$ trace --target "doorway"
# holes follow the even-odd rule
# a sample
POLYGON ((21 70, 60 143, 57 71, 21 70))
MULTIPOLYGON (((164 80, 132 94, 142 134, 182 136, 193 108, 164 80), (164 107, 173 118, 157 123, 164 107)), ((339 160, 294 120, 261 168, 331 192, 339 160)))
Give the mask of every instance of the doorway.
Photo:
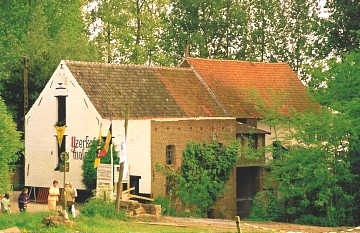
POLYGON ((252 206, 252 202, 253 198, 259 190, 260 186, 260 167, 237 167, 236 170, 236 207, 237 215, 241 217, 241 218, 245 218, 249 217, 252 206))

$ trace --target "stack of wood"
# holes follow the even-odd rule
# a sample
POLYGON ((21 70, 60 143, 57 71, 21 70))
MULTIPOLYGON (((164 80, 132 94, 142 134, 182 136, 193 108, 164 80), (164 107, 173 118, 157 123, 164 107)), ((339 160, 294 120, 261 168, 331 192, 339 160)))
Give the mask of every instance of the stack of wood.
POLYGON ((132 200, 129 200, 125 201, 121 201, 120 208, 126 210, 127 213, 131 216, 143 216, 145 215, 158 218, 161 217, 161 205, 151 204, 146 204, 140 203, 137 201, 132 200))

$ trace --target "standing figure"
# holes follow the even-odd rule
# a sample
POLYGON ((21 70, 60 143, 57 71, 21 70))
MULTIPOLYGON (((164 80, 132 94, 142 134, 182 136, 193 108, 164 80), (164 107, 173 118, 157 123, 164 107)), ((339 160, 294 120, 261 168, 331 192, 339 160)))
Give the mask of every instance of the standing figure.
POLYGON ((74 203, 75 198, 75 194, 74 190, 70 187, 70 183, 67 182, 65 186, 64 195, 64 197, 65 199, 68 212, 69 213, 73 212, 72 211, 72 207, 74 203))
POLYGON ((29 202, 28 189, 26 188, 24 188, 18 198, 18 208, 19 206, 20 213, 25 212, 26 212, 27 206, 29 202))
POLYGON ((77 196, 77 191, 75 187, 73 182, 70 182, 70 188, 72 188, 74 192, 74 197, 73 204, 71 210, 71 211, 74 219, 76 216, 75 201, 75 200, 77 196))
POLYGON ((7 193, 6 193, 3 198, 2 197, 0 204, 1 202, 1 209, 4 214, 8 214, 11 213, 10 206, 11 206, 9 198, 9 194, 7 193))
POLYGON ((48 202, 48 206, 49 210, 56 210, 56 204, 59 199, 60 193, 58 186, 58 181, 54 179, 53 184, 49 189, 48 202))

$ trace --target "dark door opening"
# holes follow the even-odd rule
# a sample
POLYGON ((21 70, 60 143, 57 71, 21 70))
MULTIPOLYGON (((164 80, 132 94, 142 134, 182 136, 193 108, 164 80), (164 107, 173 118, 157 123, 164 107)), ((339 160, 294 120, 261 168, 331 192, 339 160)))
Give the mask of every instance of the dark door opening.
POLYGON ((241 218, 245 218, 249 217, 252 206, 252 200, 253 198, 259 190, 259 185, 260 171, 259 167, 237 167, 236 172, 236 197, 237 215, 241 217, 241 218))

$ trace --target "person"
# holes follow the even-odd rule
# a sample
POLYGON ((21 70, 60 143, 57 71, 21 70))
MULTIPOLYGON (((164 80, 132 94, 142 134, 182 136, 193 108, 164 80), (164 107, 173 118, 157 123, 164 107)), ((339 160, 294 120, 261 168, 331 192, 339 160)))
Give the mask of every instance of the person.
POLYGON ((76 216, 75 201, 75 200, 77 196, 77 191, 75 187, 73 182, 70 182, 70 188, 72 188, 74 192, 74 197, 73 204, 71 208, 71 212, 74 219, 76 216))
POLYGON ((53 184, 49 189, 48 202, 48 209, 51 210, 56 210, 56 204, 59 199, 60 193, 58 186, 58 181, 54 179, 53 184))
POLYGON ((28 189, 26 188, 24 188, 18 198, 18 208, 19 206, 20 213, 25 212, 26 212, 27 207, 29 202, 28 189))
POLYGON ((7 192, 1 200, 1 209, 4 214, 8 214, 11 213, 10 206, 11 206, 9 198, 9 194, 7 192))
POLYGON ((64 192, 64 196, 65 200, 68 213, 71 213, 72 211, 72 206, 74 203, 75 198, 75 194, 74 190, 70 187, 70 183, 68 181, 65 186, 64 192))

